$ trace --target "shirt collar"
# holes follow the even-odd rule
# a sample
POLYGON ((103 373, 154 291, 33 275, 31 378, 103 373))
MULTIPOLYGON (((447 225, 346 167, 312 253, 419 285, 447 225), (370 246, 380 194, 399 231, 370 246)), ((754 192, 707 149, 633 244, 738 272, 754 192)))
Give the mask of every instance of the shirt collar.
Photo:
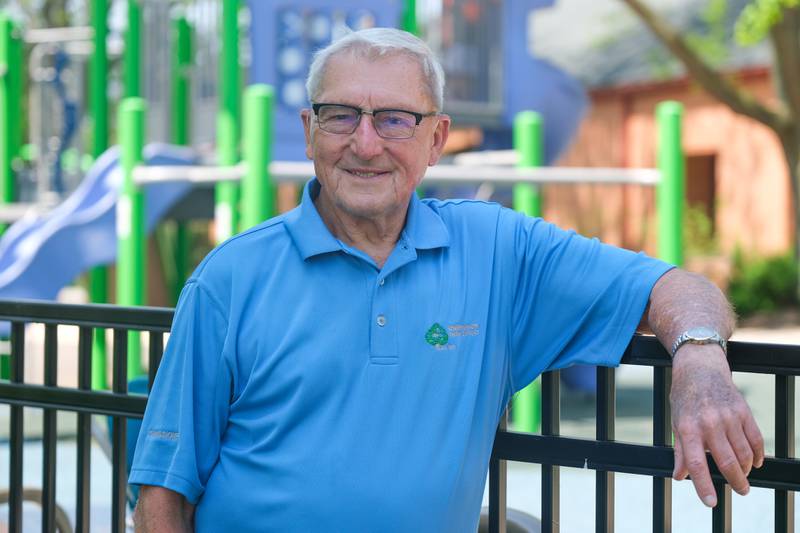
MULTIPOLYGON (((319 192, 320 185, 317 179, 313 178, 305 185, 300 206, 285 216, 286 226, 295 244, 298 248, 304 260, 316 255, 338 251, 342 249, 341 243, 330 232, 319 214, 313 201, 319 192)), ((449 234, 445 225, 440 216, 429 206, 418 199, 416 195, 412 195, 409 205, 406 224, 403 234, 409 245, 419 249, 431 249, 449 246, 449 234)))

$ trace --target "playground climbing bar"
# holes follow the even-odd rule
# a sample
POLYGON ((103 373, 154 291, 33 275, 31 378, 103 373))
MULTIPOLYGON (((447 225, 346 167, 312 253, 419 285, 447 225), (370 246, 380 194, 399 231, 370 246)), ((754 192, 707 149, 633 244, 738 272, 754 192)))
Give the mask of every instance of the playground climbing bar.
POLYGON ((108 74, 108 63, 106 42, 108 31, 107 19, 108 15, 108 0, 92 0, 91 7, 93 35, 93 49, 90 66, 90 106, 92 121, 92 155, 95 159, 108 148, 108 100, 107 96, 108 74))
POLYGON ((681 103, 669 101, 658 105, 656 110, 658 133, 658 159, 657 164, 662 176, 657 188, 658 232, 658 253, 660 258, 678 266, 683 264, 683 253, 682 230, 685 182, 685 165, 681 142, 681 128, 683 109, 681 103))
MULTIPOLYGON (((133 182, 133 168, 143 163, 143 152, 146 128, 146 102, 140 98, 127 98, 121 102, 119 113, 119 133, 121 144, 121 167, 123 174, 122 190, 117 205, 117 232, 118 242, 117 265, 117 305, 136 306, 143 305, 146 292, 146 242, 144 212, 144 194, 141 187, 133 182)), ((139 336, 138 332, 129 332, 127 375, 129 379, 141 374, 139 336)))
MULTIPOLYGON (((524 111, 515 116, 513 131, 513 141, 515 151, 518 155, 517 167, 523 169, 541 167, 544 163, 544 155, 543 124, 541 115, 533 111, 524 111)), ((536 217, 541 216, 542 206, 538 188, 532 184, 520 183, 513 186, 513 205, 514 209, 527 215, 536 217)))
MULTIPOLYGON (((108 76, 108 64, 106 40, 108 32, 108 0, 91 0, 91 13, 93 49, 90 66, 90 83, 89 104, 92 121, 92 157, 96 159, 108 148, 108 98, 107 94, 108 76)), ((92 387, 96 389, 107 389, 106 376, 106 352, 105 331, 97 328, 93 333, 92 387)), ((93 267, 89 272, 89 297, 92 303, 106 303, 108 299, 108 268, 104 265, 93 267)))
POLYGON ((185 17, 178 17, 172 21, 173 47, 172 59, 173 63, 171 85, 171 142, 177 145, 190 145, 191 122, 190 109, 190 95, 192 56, 192 33, 190 25, 185 17))
MULTIPOLYGON (((20 147, 22 126, 19 110, 21 106, 22 78, 22 50, 19 27, 5 14, 0 11, 0 205, 13 202, 15 198, 15 183, 13 165, 14 159, 20 147)), ((0 235, 5 229, 5 224, 0 223, 0 235)))
POLYGON ((127 97, 136 97, 141 96, 141 84, 140 80, 141 66, 141 25, 142 13, 141 0, 128 0, 127 6, 128 24, 125 34, 124 61, 124 95, 127 97))
MULTIPOLYGON (((239 160, 238 148, 239 142, 239 84, 238 15, 239 0, 222 0, 222 51, 220 65, 220 78, 219 109, 217 121, 217 139, 218 165, 235 165, 239 160)), ((239 190, 238 183, 217 183, 215 194, 215 229, 217 242, 221 242, 237 232, 239 221, 238 210, 239 190)))
MULTIPOLYGON (((517 183, 546 184, 604 184, 609 185, 628 184, 646 186, 653 186, 658 183, 660 175, 659 170, 646 168, 534 167, 525 169, 490 165, 470 167, 446 164, 439 164, 428 168, 424 179, 426 185, 479 185, 487 182, 497 185, 513 185, 517 183)), ((246 163, 227 166, 157 166, 137 167, 134 172, 134 180, 140 184, 168 182, 213 183, 221 181, 238 181, 246 174, 246 163)), ((295 161, 273 161, 269 163, 269 178, 276 183, 286 183, 303 184, 314 175, 314 163, 295 161)))
MULTIPOLYGON (((519 155, 516 165, 517 169, 529 169, 544 166, 544 145, 543 122, 541 115, 533 111, 525 111, 518 114, 515 118, 513 128, 513 140, 515 152, 519 155)), ((521 431, 533 432, 538 430, 541 420, 541 379, 537 379, 515 396, 513 404, 514 425, 521 431)), ((539 187, 530 183, 518 182, 513 187, 513 205, 514 209, 529 216, 538 217, 542 215, 542 205, 539 187)))
POLYGON ((245 173, 242 183, 242 229, 246 229, 262 222, 274 214, 275 195, 274 186, 269 176, 268 168, 271 157, 272 135, 272 113, 274 98, 274 92, 271 86, 259 84, 246 88, 244 99, 243 130, 244 143, 245 173))

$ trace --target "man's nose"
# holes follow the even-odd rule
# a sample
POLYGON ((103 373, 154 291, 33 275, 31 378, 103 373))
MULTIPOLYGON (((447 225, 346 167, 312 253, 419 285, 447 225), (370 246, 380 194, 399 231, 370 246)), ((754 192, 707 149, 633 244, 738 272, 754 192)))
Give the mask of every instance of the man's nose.
POLYGON ((357 127, 351 138, 351 146, 354 153, 360 158, 364 160, 372 159, 381 153, 383 149, 383 139, 378 135, 373 122, 373 117, 367 114, 363 114, 357 127))

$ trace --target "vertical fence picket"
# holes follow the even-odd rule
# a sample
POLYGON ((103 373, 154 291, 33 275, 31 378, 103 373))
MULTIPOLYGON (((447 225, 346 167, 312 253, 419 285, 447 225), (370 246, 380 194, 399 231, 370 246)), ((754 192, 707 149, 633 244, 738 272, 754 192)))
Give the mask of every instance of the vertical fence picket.
MULTIPOLYGON (((10 405, 10 416, 9 493, 9 516, 8 529, 9 533, 22 533, 22 506, 23 498, 22 494, 23 482, 23 441, 24 437, 23 414, 23 407, 19 405, 10 405)), ((11 382, 20 384, 24 382, 25 334, 25 324, 21 322, 13 322, 11 328, 11 339, 10 372, 11 382)))
MULTIPOLYGON (((658 446, 671 446, 671 420, 669 400, 669 393, 671 385, 671 369, 666 367, 654 367, 653 404, 653 445, 658 446)), ((672 480, 668 477, 653 477, 653 533, 671 533, 672 489, 672 480)))
MULTIPOLYGON (((560 472, 558 466, 550 464, 542 464, 542 533, 558 533, 560 529, 560 472)), ((560 373, 556 370, 542 375, 542 419, 541 426, 543 435, 558 435, 560 431, 560 394, 559 385, 560 373)))
MULTIPOLYGON (((613 441, 615 437, 615 416, 616 408, 615 369, 605 367, 597 367, 596 431, 596 440, 601 441, 613 441)), ((596 474, 595 515, 596 533, 609 533, 614 531, 614 509, 615 491, 614 472, 598 470, 596 474)))
MULTIPOLYGON (((112 420, 112 533, 124 533, 126 529, 126 498, 127 486, 126 463, 126 418, 119 416, 114 416, 112 420)), ((113 393, 124 394, 127 390, 128 329, 114 329, 113 338, 113 393)))
MULTIPOLYGON (((79 412, 77 416, 77 464, 76 471, 76 532, 89 531, 90 517, 91 439, 91 413, 79 412)), ((90 390, 92 385, 92 355, 93 329, 89 327, 81 327, 79 331, 78 362, 78 387, 82 390, 90 390)))
POLYGON ((731 510, 731 486, 723 482, 713 482, 717 497, 717 504, 712 510, 712 533, 730 533, 732 529, 731 510))
POLYGON ((148 366, 148 393, 152 388, 157 369, 160 364, 163 351, 163 333, 159 332, 150 332, 149 339, 148 366))
MULTIPOLYGON (((56 452, 57 438, 57 424, 56 417, 58 412, 54 409, 44 409, 43 416, 43 443, 42 466, 42 532, 47 533, 55 531, 56 452)), ((44 386, 57 387, 57 324, 46 324, 44 340, 44 386)))
MULTIPOLYGON (((795 376, 775 375, 775 456, 781 458, 794 458, 795 452, 795 376)), ((795 519, 794 498, 794 492, 781 489, 777 489, 774 494, 775 504, 775 532, 780 533, 788 533, 793 531, 795 519)))
MULTIPOLYGON (((489 533, 506 533, 506 511, 507 503, 506 499, 507 481, 507 468, 506 461, 494 458, 490 460, 489 473, 489 500, 488 527, 489 533)), ((502 417, 498 429, 500 431, 505 431, 507 424, 507 410, 502 417)))

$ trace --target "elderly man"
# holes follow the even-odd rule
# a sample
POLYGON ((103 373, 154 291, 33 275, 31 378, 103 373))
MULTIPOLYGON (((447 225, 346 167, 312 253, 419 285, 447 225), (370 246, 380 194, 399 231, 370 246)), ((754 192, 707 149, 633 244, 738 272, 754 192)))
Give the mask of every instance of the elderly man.
POLYGON ((615 365, 638 325, 648 326, 674 355, 672 396, 677 480, 690 475, 705 505, 717 503, 704 453, 707 448, 736 492, 748 492, 747 473, 763 461, 763 440, 746 404, 732 382, 724 348, 735 322, 725 298, 711 283, 646 256, 607 246, 492 204, 474 201, 419 200, 414 193, 428 167, 437 163, 448 136, 450 118, 442 113, 443 71, 424 43, 405 32, 374 28, 347 35, 316 55, 306 84, 312 108, 302 112, 309 158, 314 161, 317 177, 307 184, 300 207, 230 239, 208 255, 184 288, 165 355, 146 412, 129 481, 143 485, 136 515, 138 531, 164 530, 312 532, 475 532, 495 428, 510 398, 543 371, 578 363, 615 365))

